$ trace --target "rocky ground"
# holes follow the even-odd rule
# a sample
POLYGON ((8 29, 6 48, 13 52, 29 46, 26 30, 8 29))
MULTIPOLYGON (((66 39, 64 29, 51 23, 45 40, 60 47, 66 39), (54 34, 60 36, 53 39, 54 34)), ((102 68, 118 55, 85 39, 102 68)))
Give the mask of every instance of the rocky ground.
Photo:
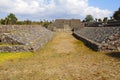
POLYGON ((90 49, 84 45, 81 41, 76 40, 71 34, 70 32, 58 32, 52 40, 44 46, 37 51, 36 51, 34 56, 30 58, 24 59, 11 60, 7 61, 0 65, 0 80, 119 80, 120 78, 120 52, 112 53, 105 53, 95 52, 90 49))

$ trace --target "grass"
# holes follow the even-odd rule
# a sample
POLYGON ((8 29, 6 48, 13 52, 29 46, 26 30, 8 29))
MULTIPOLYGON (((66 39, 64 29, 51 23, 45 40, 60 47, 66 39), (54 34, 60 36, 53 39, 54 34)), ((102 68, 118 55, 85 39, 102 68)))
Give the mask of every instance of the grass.
MULTIPOLYGON (((23 58, 27 58, 33 56, 33 53, 31 52, 0 52, 0 64, 1 64, 6 61, 9 60, 19 59, 23 58)), ((18 45, 7 44, 3 43, 5 44, 0 44, 0 46, 18 46, 18 45)), ((19 45, 19 46, 23 46, 24 45, 19 45)))
MULTIPOLYGON (((61 33, 56 33, 56 34, 52 40, 45 45, 41 47, 38 51, 36 51, 33 57, 25 59, 15 60, 18 58, 24 58, 29 57, 33 55, 33 53, 30 53, 30 54, 26 52, 25 54, 21 53, 1 53, 0 57, 0 58, 4 58, 1 55, 5 55, 6 58, 13 59, 13 61, 8 61, 0 66, 0 80, 119 80, 120 78, 120 67, 119 62, 118 60, 108 56, 105 54, 100 52, 96 52, 92 50, 87 47, 80 41, 75 39, 71 34, 63 32, 59 32, 61 33), (12 57, 7 57, 10 56, 12 57)), ((6 59, 1 59, 4 60, 8 60, 6 59)))
POLYGON ((0 46, 24 46, 21 44, 7 44, 4 43, 0 44, 0 46))
POLYGON ((11 52, 13 53, 5 52, 0 52, 0 64, 4 62, 4 61, 18 59, 23 58, 27 58, 33 56, 33 53, 31 52, 11 52))

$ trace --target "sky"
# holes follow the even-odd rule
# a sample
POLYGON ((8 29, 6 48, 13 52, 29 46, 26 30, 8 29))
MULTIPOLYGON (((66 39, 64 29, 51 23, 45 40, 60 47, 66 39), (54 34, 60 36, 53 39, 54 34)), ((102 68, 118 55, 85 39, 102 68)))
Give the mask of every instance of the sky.
POLYGON ((112 16, 115 11, 120 7, 120 0, 0 0, 0 18, 4 18, 10 13, 14 13, 18 19, 19 20, 24 20, 28 19, 33 21, 37 21, 47 19, 47 20, 62 19, 79 19, 83 20, 86 16, 87 15, 91 15, 95 18, 101 18, 108 17, 112 16))

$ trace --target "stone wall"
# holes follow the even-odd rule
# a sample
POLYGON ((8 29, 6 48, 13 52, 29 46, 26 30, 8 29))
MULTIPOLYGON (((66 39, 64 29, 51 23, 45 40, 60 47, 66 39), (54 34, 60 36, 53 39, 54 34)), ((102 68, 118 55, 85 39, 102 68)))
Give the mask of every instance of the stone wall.
POLYGON ((81 35, 75 31, 74 30, 73 35, 74 37, 84 42, 85 45, 92 49, 96 51, 99 51, 100 46, 102 45, 98 43, 89 39, 88 38, 81 35))
POLYGON ((101 26, 110 27, 114 27, 112 26, 117 27, 119 27, 120 25, 120 21, 116 21, 110 20, 106 23, 100 22, 85 22, 85 26, 88 27, 103 27, 101 26))
POLYGON ((74 28, 83 27, 85 25, 78 19, 56 19, 54 23, 49 26, 48 28, 55 31, 58 29, 63 29, 66 30, 64 29, 70 30, 72 30, 74 28), (66 27, 67 27, 67 28, 66 29, 66 27), (68 29, 68 28, 69 28, 70 29, 68 29))
POLYGON ((120 21, 114 21, 110 20, 107 22, 108 23, 104 25, 106 26, 120 26, 120 21))
MULTIPOLYGON (((96 51, 116 51, 120 49, 120 27, 85 27, 81 29, 78 29, 74 30, 74 34, 75 34, 80 37, 83 38, 89 42, 84 41, 86 42, 84 43, 96 43, 94 44, 99 45, 97 46, 98 50, 96 51), (100 45, 97 44, 102 44, 100 45)), ((93 49, 97 50, 96 49, 95 46, 93 49)))
POLYGON ((21 51, 20 49, 22 48, 24 52, 25 51, 29 51, 27 50, 32 51, 30 50, 34 51, 36 50, 43 45, 48 42, 48 41, 52 39, 53 33, 54 32, 52 32, 49 30, 48 30, 45 28, 39 25, 35 26, 28 26, 30 25, 23 26, 18 26, 16 25, 12 26, 0 26, 1 30, 2 28, 0 40, 0 44, 6 44, 13 45, 13 46, 9 47, 3 47, 6 49, 0 48, 1 49, 0 51, 8 50, 6 48, 11 49, 11 51, 21 51), (20 46, 20 47, 17 48, 17 47, 19 44, 20 46), (15 48, 14 45, 16 45, 17 45, 15 48), (21 46, 22 44, 24 47, 22 47, 21 46))
POLYGON ((31 50, 27 47, 22 45, 20 46, 21 45, 16 45, 10 46, 12 45, 8 45, 4 46, 0 46, 0 52, 20 52, 31 51, 33 50, 31 50))
POLYGON ((88 27, 98 27, 103 24, 100 22, 85 22, 85 26, 88 27))

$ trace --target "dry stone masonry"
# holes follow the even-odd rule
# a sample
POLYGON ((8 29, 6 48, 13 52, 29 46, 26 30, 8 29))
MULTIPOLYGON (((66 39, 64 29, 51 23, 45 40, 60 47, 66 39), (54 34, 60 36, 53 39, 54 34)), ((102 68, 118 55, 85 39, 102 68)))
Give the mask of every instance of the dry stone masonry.
POLYGON ((93 49, 99 51, 120 51, 120 27, 85 27, 81 29, 75 29, 74 31, 74 35, 78 38, 84 41, 86 45, 87 45, 93 49))
POLYGON ((43 27, 39 25, 40 26, 19 26, 13 25, 15 26, 0 26, 0 31, 1 29, 0 34, 0 52, 18 52, 23 51, 21 52, 26 51, 35 51, 40 47, 46 43, 50 40, 51 40, 52 36, 53 36, 53 32, 50 31, 43 27))
POLYGON ((79 28, 84 26, 84 24, 79 20, 81 19, 56 19, 55 22, 48 27, 49 29, 54 31, 65 30, 65 31, 68 30, 72 30, 74 28, 78 28, 79 26, 79 28))
POLYGON ((65 30, 63 31, 69 30, 73 30, 73 35, 81 40, 88 46, 94 50, 99 51, 120 51, 120 26, 118 26, 119 21, 117 22, 112 22, 114 23, 108 22, 110 23, 104 24, 99 22, 95 22, 83 23, 78 19, 56 19, 55 22, 48 27, 51 30, 56 31, 63 30, 61 31, 65 30), (115 26, 112 26, 113 25, 115 26))
POLYGON ((48 29, 45 28, 39 25, 33 26, 25 25, 27 26, 16 26, 18 25, 10 26, 11 25, 4 26, 0 26, 0 52, 16 52, 31 51, 35 51, 40 47, 46 43, 50 40, 51 40, 53 36, 53 32, 49 30, 57 31, 62 30, 73 30, 73 35, 77 38, 81 40, 88 46, 94 50, 99 51, 120 51, 120 26, 107 26, 107 25, 103 27, 93 26, 92 28, 91 26, 85 27, 83 23, 78 19, 72 19, 68 20, 64 19, 56 19, 54 23, 49 26, 48 29))

